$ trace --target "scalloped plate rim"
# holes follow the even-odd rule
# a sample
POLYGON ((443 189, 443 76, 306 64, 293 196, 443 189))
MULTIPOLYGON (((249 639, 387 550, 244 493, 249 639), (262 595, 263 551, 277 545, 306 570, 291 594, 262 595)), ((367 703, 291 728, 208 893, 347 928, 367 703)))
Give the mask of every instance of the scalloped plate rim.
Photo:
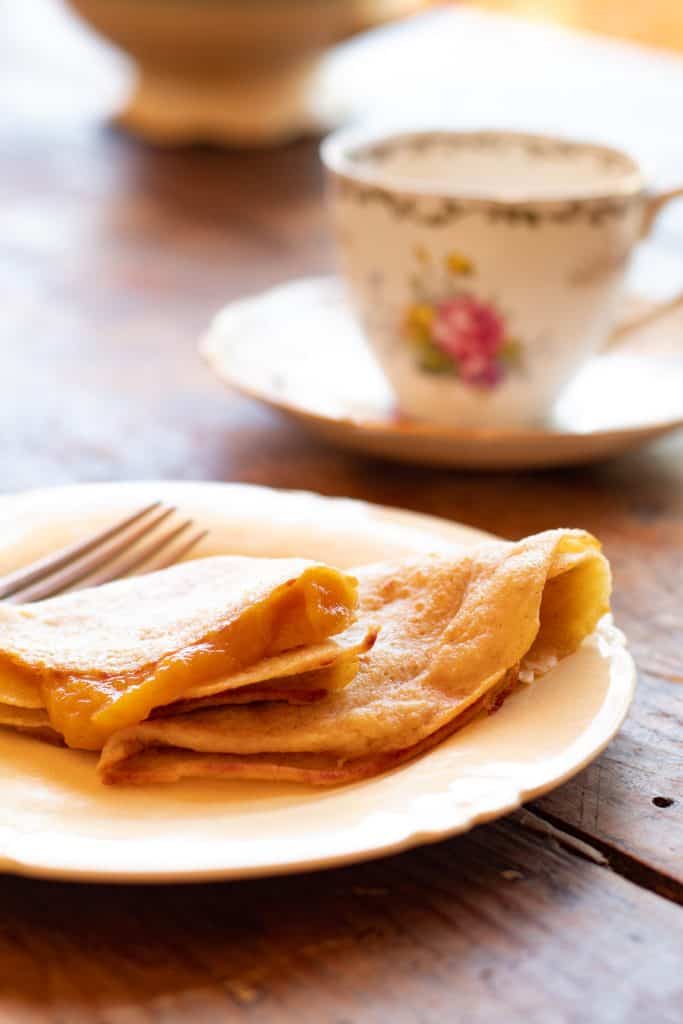
MULTIPOLYGON (((30 877, 94 882, 149 883, 190 882, 272 876, 329 868, 385 856, 460 834, 479 824, 496 819, 519 807, 522 803, 546 792, 570 778, 598 756, 620 728, 633 699, 636 677, 635 665, 618 630, 608 642, 610 653, 610 679, 599 714, 611 714, 596 744, 573 763, 529 785, 516 785, 492 806, 476 809, 453 825, 416 827, 410 807, 401 815, 402 833, 385 843, 367 843, 359 848, 311 858, 283 859, 276 863, 225 867, 199 867, 195 869, 110 870, 40 863, 40 858, 3 856, 0 845, 0 870, 30 877), (614 709, 607 707, 616 701, 614 709)), ((306 491, 283 491, 245 484, 172 481, 141 481, 134 483, 110 484, 89 484, 33 490, 0 497, 0 515, 11 501, 36 500, 67 493, 87 500, 89 492, 106 496, 107 491, 124 496, 139 492, 143 501, 146 494, 167 492, 167 500, 179 500, 172 493, 182 496, 206 491, 231 493, 246 492, 257 497, 274 494, 284 501, 314 501, 330 507, 346 503, 360 514, 370 513, 391 524, 436 534, 446 542, 487 538, 491 535, 440 518, 345 498, 329 498, 306 491)), ((380 778, 396 776, 427 760, 439 749, 380 778)), ((442 806, 453 800, 447 789, 439 794, 442 806)), ((478 778, 475 773, 464 780, 478 778)))

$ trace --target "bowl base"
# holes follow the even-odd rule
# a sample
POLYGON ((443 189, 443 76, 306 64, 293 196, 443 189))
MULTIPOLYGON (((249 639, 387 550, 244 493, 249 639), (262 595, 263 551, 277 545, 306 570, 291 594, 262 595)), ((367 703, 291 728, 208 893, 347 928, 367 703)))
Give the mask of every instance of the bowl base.
POLYGON ((164 75, 157 70, 139 68, 137 81, 125 107, 116 115, 115 122, 125 130, 161 145, 205 142, 223 144, 275 144, 300 135, 328 130, 336 119, 334 112, 325 108, 319 87, 324 56, 317 55, 288 67, 250 69, 247 75, 242 67, 237 72, 197 78, 164 75))

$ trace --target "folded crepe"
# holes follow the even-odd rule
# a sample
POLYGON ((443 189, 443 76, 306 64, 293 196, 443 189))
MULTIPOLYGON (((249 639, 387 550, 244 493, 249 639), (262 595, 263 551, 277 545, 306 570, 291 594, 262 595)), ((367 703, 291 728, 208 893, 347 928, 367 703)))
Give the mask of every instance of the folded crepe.
POLYGON ((609 608, 610 570, 596 540, 582 531, 558 530, 535 535, 517 543, 491 542, 459 557, 436 556, 357 569, 359 584, 359 624, 380 630, 373 649, 361 657, 357 674, 348 685, 307 706, 271 704, 222 707, 151 719, 113 735, 104 746, 98 770, 106 783, 170 782, 185 777, 230 777, 289 780, 324 785, 345 782, 380 773, 428 749, 479 714, 497 708, 521 677, 530 680, 576 649, 609 608))
POLYGON ((116 731, 144 720, 156 709, 181 701, 192 707, 260 699, 310 701, 324 696, 328 688, 344 684, 356 670, 358 652, 368 648, 374 637, 347 633, 344 647, 330 639, 351 625, 357 603, 357 582, 353 576, 305 559, 266 559, 227 556, 192 561, 165 570, 26 606, 0 606, 0 723, 49 738, 62 736, 69 746, 97 750, 116 731))

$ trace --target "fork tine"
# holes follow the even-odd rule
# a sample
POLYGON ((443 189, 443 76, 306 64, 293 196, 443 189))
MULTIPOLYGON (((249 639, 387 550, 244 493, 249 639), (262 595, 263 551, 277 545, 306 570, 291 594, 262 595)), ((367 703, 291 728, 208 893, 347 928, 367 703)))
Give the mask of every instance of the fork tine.
POLYGON ((162 504, 157 501, 128 516, 109 527, 92 534, 84 540, 64 547, 51 554, 0 578, 0 600, 53 573, 103 544, 140 520, 162 504))
MULTIPOLYGON (((134 557, 117 566, 116 576, 112 575, 110 579, 118 578, 125 575, 142 575, 169 567, 177 563, 210 532, 205 529, 197 530, 178 544, 174 542, 193 524, 193 520, 187 520, 178 527, 168 532, 156 541, 145 546, 143 550, 138 547, 137 552, 134 557)), ((98 584, 109 580, 97 580, 98 584)), ((90 582, 85 580, 85 585, 90 586, 90 582)))
POLYGON ((155 562, 152 571, 156 571, 170 566, 178 562, 203 539, 208 536, 209 530, 203 529, 198 531, 185 540, 181 545, 173 549, 162 559, 155 562))
MULTIPOLYGON (((128 554, 116 559, 113 563, 109 563, 99 571, 80 580, 78 586, 92 587, 100 585, 122 577, 132 572, 168 547, 177 538, 193 525, 193 521, 188 519, 161 534, 153 537, 143 544, 137 544, 128 554)), ((173 564, 174 559, 167 564, 173 564)))
POLYGON ((33 584, 15 591, 6 600, 12 603, 26 603, 41 600, 68 589, 120 555, 176 511, 174 507, 158 507, 158 511, 137 524, 133 523, 128 529, 95 548, 71 563, 33 584))

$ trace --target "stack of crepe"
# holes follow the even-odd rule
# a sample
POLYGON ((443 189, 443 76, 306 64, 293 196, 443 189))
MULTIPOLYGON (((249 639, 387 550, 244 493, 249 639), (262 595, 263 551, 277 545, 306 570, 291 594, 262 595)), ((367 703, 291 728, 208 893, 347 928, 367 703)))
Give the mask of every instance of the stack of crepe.
POLYGON ((289 780, 323 785, 340 783, 381 773, 427 750, 478 715, 495 710, 521 680, 530 680, 576 649, 609 608, 610 572, 596 539, 581 531, 555 530, 512 543, 493 541, 460 555, 434 555, 363 567, 350 574, 302 559, 209 558, 30 606, 0 608, 0 723, 78 748, 100 751, 99 773, 107 783, 171 782, 184 777, 232 777, 289 780))

